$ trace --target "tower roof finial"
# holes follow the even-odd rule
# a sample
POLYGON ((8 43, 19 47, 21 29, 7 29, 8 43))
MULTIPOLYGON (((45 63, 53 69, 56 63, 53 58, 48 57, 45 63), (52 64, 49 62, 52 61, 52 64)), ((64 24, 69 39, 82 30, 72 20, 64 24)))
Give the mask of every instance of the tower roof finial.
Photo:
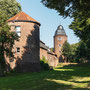
POLYGON ((66 35, 65 31, 62 25, 59 25, 57 28, 56 33, 55 31, 55 36, 58 35, 66 35))

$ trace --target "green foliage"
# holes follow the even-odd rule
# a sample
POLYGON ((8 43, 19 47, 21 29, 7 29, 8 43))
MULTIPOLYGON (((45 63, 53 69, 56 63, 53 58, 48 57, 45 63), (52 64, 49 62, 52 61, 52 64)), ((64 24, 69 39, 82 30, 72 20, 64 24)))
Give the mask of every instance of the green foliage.
MULTIPOLYGON (((87 16, 88 17, 84 16, 83 15, 83 14, 79 12, 77 12, 77 14, 74 18, 74 20, 69 27, 72 29, 73 29, 73 30, 75 34, 76 35, 85 43, 87 48, 89 48, 87 50, 88 54, 87 52, 88 56, 87 58, 90 59, 89 56, 90 58, 90 53, 89 55, 90 51, 90 38, 89 40, 90 36, 90 25, 89 20, 90 18, 87 16), (88 21, 87 22, 87 20, 88 20, 88 21)), ((88 15, 88 12, 87 13, 88 15)), ((89 13, 89 15, 90 15, 90 14, 89 13)), ((83 50, 83 52, 84 52, 84 51, 83 50)))
POLYGON ((69 61, 73 63, 78 61, 75 60, 77 60, 76 57, 76 52, 79 45, 79 43, 75 43, 77 44, 72 44, 70 45, 71 49, 71 57, 69 61))
POLYGON ((76 14, 77 10, 79 12, 83 11, 82 12, 85 16, 89 16, 90 14, 90 1, 88 0, 41 0, 44 5, 49 8, 52 9, 56 10, 60 15, 64 17, 69 17, 67 16, 72 17, 74 17, 77 13, 76 14))
POLYGON ((50 48, 51 52, 54 52, 54 48, 50 48))
POLYGON ((48 63, 45 57, 43 57, 40 61, 40 65, 42 70, 50 70, 49 64, 48 63))
POLYGON ((81 41, 78 43, 70 45, 66 42, 65 43, 63 46, 62 50, 62 54, 66 57, 67 57, 69 62, 72 62, 83 63, 87 61, 89 57, 88 56, 88 49, 86 43, 85 43, 82 41, 81 41))
POLYGON ((16 33, 14 32, 10 32, 10 29, 7 23, 8 22, 0 22, 0 26, 1 24, 0 29, 0 66, 2 69, 0 70, 5 71, 6 67, 5 57, 3 56, 7 55, 9 57, 13 57, 13 55, 12 51, 13 45, 15 40, 18 40, 18 37, 16 33))
POLYGON ((70 45, 67 41, 63 44, 62 49, 62 55, 64 55, 67 59, 67 63, 69 59, 70 61, 71 55, 71 49, 70 45))
POLYGON ((86 45, 87 44, 82 41, 81 42, 80 40, 79 45, 77 48, 76 52, 75 56, 76 54, 76 59, 78 63, 85 62, 85 60, 89 59, 87 58, 88 52, 87 48, 88 49, 86 45))
POLYGON ((15 1, 17 0, 0 0, 0 76, 4 76, 3 75, 6 70, 6 66, 5 55, 9 57, 13 57, 13 55, 12 51, 13 45, 15 40, 18 40, 18 37, 16 33, 15 32, 11 32, 10 29, 10 27, 9 27, 7 22, 6 22, 8 18, 12 17, 13 16, 21 10, 21 9, 20 5, 15 1))
POLYGON ((85 43, 82 41, 78 42, 80 43, 72 44, 71 47, 71 57, 70 61, 72 62, 83 63, 89 60, 87 59, 89 58, 88 55, 88 49, 86 43, 85 43))
POLYGON ((62 55, 64 55, 66 57, 67 61, 75 63, 74 62, 80 63, 83 62, 88 58, 86 58, 87 56, 87 49, 86 44, 81 41, 81 42, 74 44, 70 45, 69 43, 65 42, 62 48, 62 55))
POLYGON ((5 14, 3 15, 7 15, 7 16, 6 20, 17 14, 17 13, 21 11, 21 7, 19 3, 15 0, 0 0, 0 10, 1 14, 0 15, 5 14))

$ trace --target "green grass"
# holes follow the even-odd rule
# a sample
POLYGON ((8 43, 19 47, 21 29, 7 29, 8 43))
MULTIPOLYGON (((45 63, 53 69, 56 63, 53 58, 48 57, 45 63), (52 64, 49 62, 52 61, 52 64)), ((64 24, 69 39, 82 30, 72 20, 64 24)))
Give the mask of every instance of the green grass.
POLYGON ((0 90, 90 90, 90 64, 84 64, 80 65, 74 65, 62 66, 64 67, 58 66, 55 70, 49 71, 45 71, 37 73, 13 73, 8 75, 4 77, 0 77, 0 90))

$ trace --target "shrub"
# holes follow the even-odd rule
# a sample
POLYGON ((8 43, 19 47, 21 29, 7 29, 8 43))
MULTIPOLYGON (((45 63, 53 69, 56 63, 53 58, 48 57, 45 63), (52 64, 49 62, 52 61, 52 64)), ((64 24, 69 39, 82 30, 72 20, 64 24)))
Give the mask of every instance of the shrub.
POLYGON ((43 57, 40 61, 41 70, 50 70, 49 64, 48 63, 45 57, 43 57))

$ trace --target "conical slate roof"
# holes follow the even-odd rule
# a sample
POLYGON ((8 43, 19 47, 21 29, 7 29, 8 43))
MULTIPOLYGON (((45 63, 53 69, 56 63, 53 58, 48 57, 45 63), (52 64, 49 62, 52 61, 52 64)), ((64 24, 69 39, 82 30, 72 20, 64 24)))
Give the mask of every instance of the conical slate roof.
POLYGON ((62 25, 59 25, 55 33, 55 37, 57 35, 66 35, 65 31, 62 25))
POLYGON ((34 22, 40 25, 40 23, 25 13, 21 11, 22 12, 20 12, 8 20, 8 22, 13 21, 23 21, 30 22, 28 21, 33 22, 34 22))

